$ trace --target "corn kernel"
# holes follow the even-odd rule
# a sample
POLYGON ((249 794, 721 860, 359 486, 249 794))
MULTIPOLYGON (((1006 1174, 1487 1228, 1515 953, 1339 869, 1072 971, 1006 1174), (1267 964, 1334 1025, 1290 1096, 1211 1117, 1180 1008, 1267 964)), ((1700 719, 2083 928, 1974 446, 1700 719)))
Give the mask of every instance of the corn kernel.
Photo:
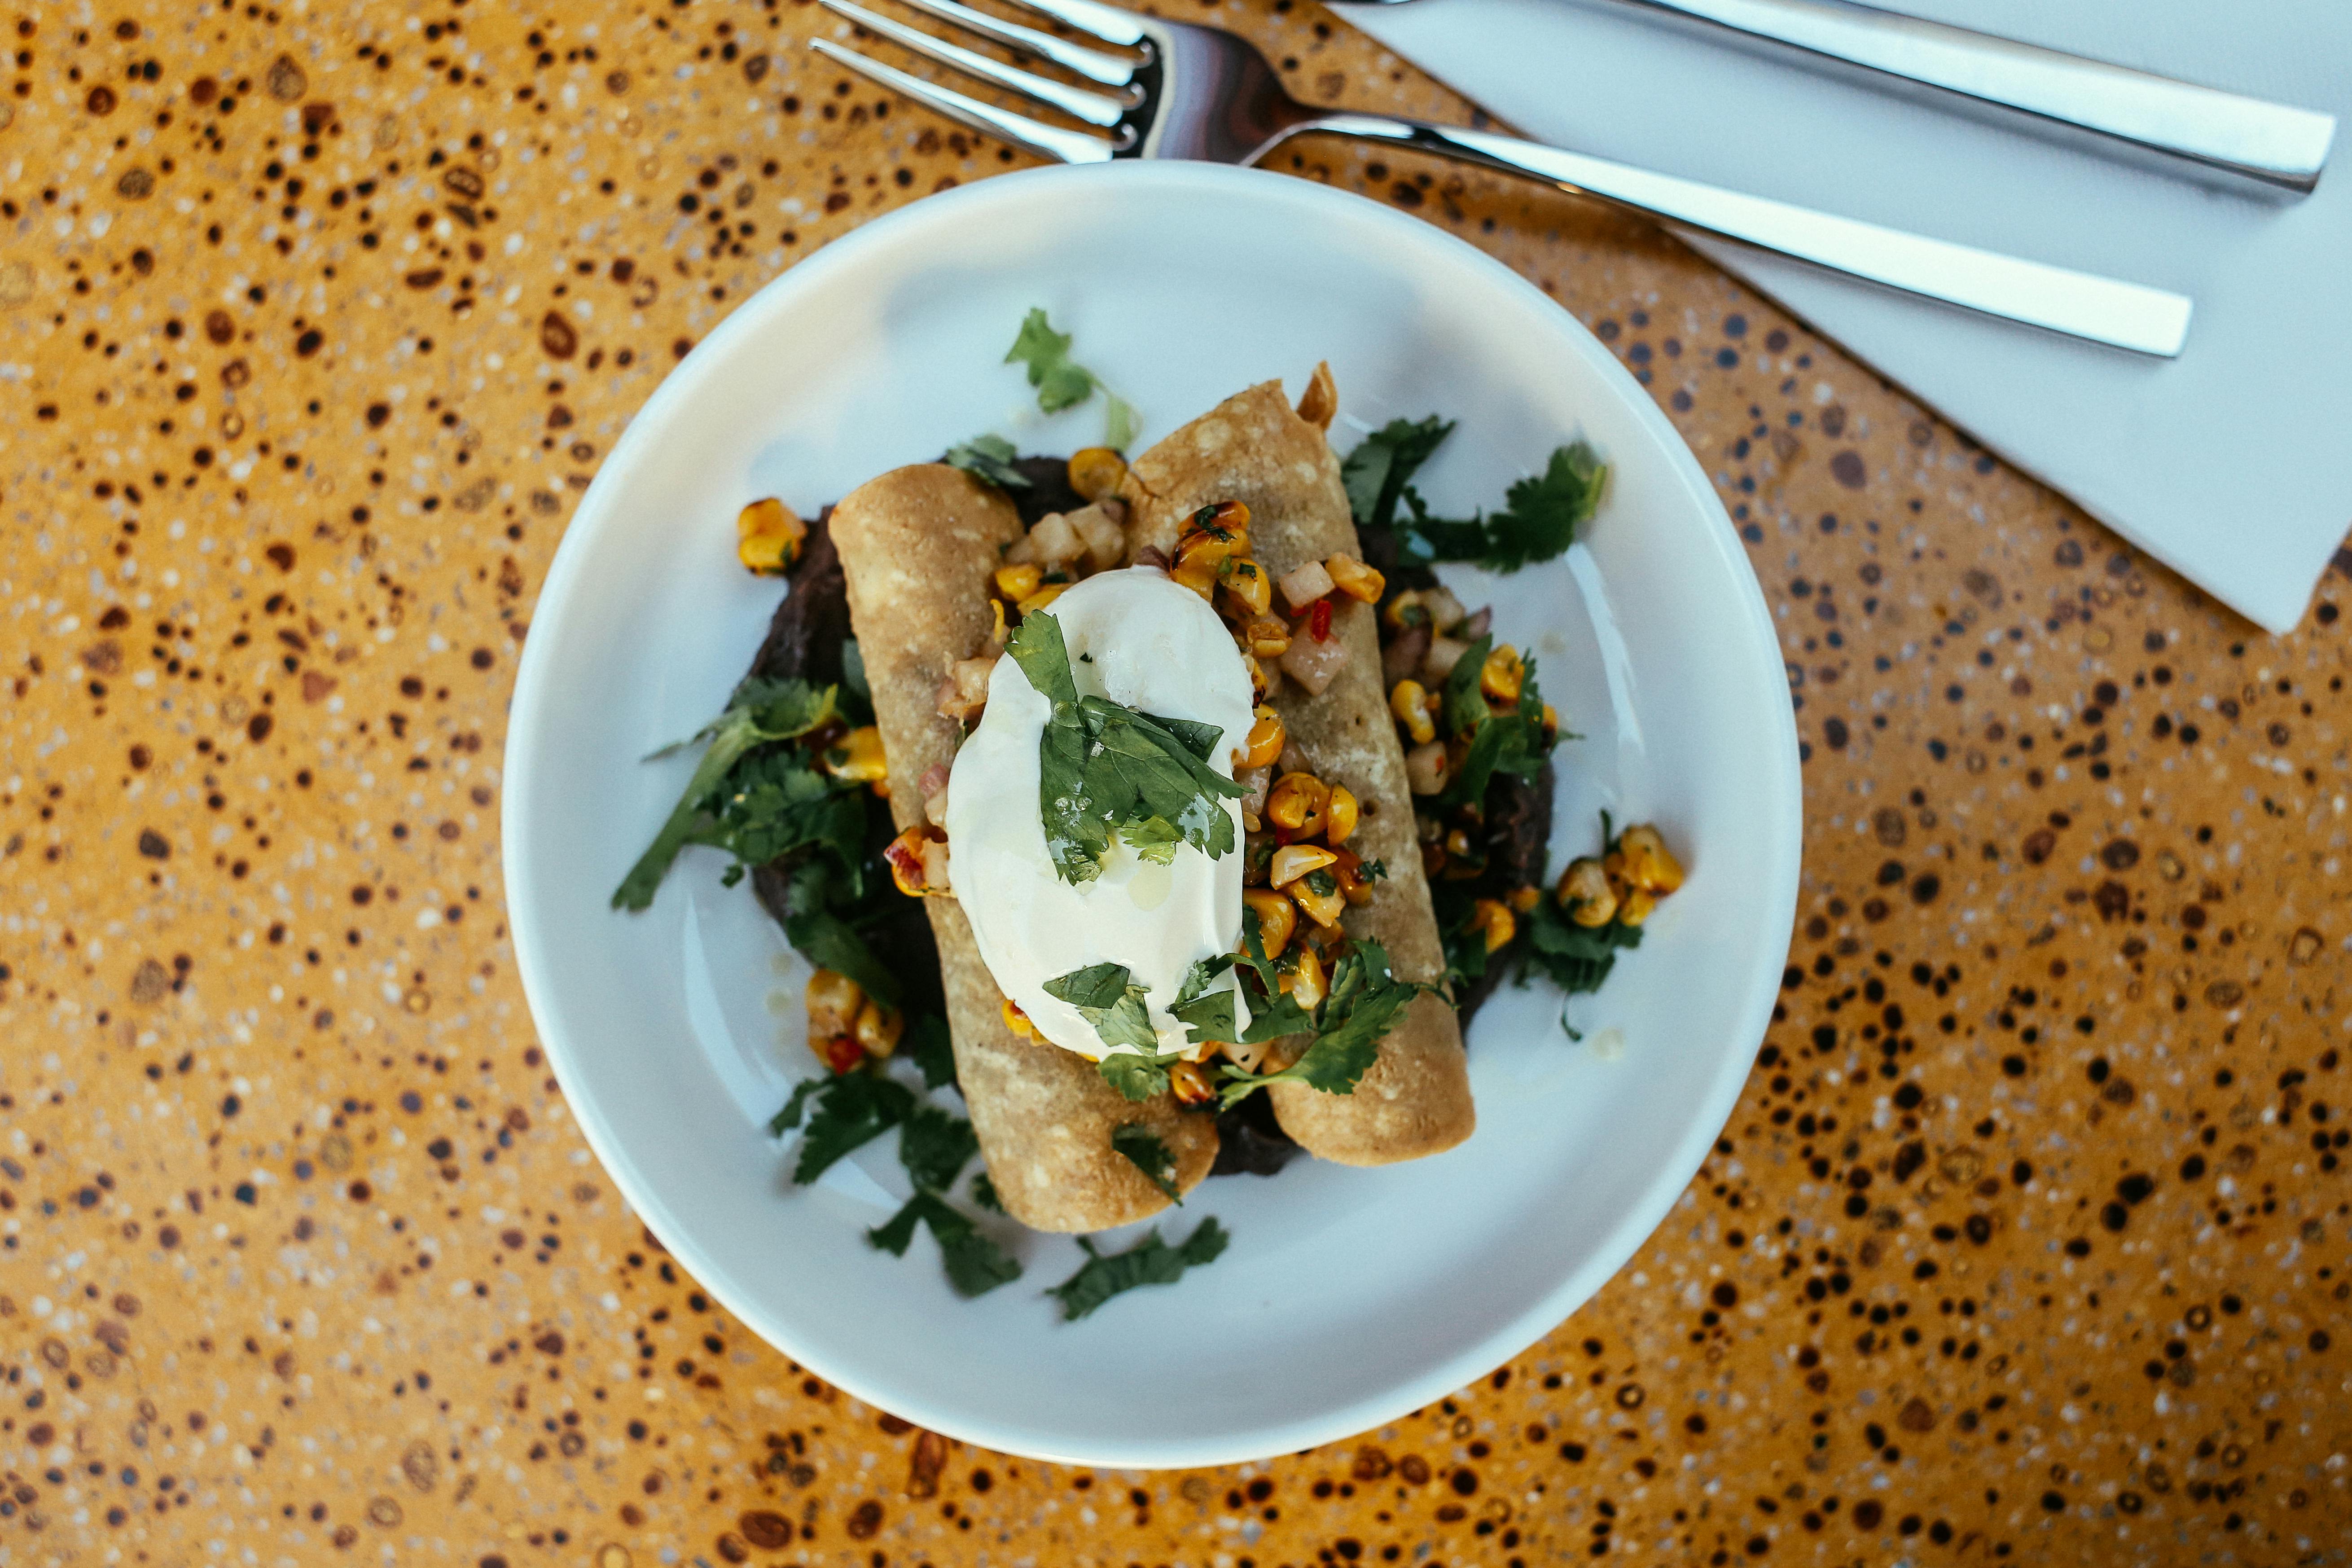
POLYGON ((1173 581, 1201 595, 1204 599, 1212 598, 1218 583, 1221 560, 1196 555, 1179 561, 1171 570, 1169 574, 1173 581))
POLYGON ((1547 743, 1553 742, 1559 734, 1559 721, 1557 710, 1549 701, 1542 706, 1541 723, 1542 731, 1547 743))
POLYGON ((877 726, 866 725, 852 731, 826 749, 822 758, 826 770, 838 779, 855 783, 874 783, 887 779, 887 765, 877 726))
POLYGON ((1034 1026, 1024 1011, 1009 998, 1002 1000, 1000 1013, 1003 1023, 1009 1031, 1021 1037, 1031 1038, 1034 1036, 1034 1026))
POLYGON ((1237 607, 1248 616, 1265 616, 1271 605, 1272 581, 1255 560, 1234 559, 1228 562, 1223 579, 1223 585, 1237 607))
POLYGON ((1041 587, 1034 593, 1020 600, 1016 607, 1024 616, 1048 607, 1067 589, 1067 584, 1049 584, 1041 587))
POLYGON ((1685 877, 1684 869, 1664 843, 1662 837, 1654 826, 1643 825, 1626 828, 1618 840, 1618 848, 1623 858, 1625 879, 1635 888, 1662 896, 1673 893, 1681 886, 1685 877))
POLYGON ((840 972, 820 968, 811 977, 804 994, 811 1038, 847 1035, 853 1031, 856 1016, 867 1000, 862 987, 853 979, 840 972))
POLYGON ((1514 889, 1507 894, 1507 900, 1515 912, 1527 913, 1532 910, 1540 900, 1541 893, 1539 889, 1532 884, 1514 889))
POLYGON ((1507 705, 1517 703, 1524 680, 1524 664, 1517 651, 1507 645, 1498 645, 1487 654, 1479 672, 1480 689, 1490 700, 1507 705))
POLYGON ((1276 849, 1269 865, 1269 881, 1274 888, 1282 889, 1312 871, 1333 864, 1337 858, 1330 850, 1318 846, 1303 844, 1289 844, 1276 849))
POLYGON ((1009 639, 1004 601, 992 597, 989 602, 992 619, 991 640, 994 647, 1001 649, 1009 639))
POLYGON ((1312 837, 1321 829, 1330 794, 1329 787, 1310 773, 1296 771, 1279 777, 1269 795, 1265 815, 1268 820, 1295 837, 1312 837))
POLYGON ((935 870, 945 871, 945 836, 919 824, 903 831, 886 846, 883 854, 890 868, 894 883, 902 893, 911 897, 949 895, 950 891, 943 877, 934 876, 935 870))
POLYGON ((993 575, 998 593, 1006 600, 1016 603, 1037 592, 1043 577, 1043 568, 1034 563, 1003 565, 997 568, 993 575))
POLYGON ((852 1032, 856 1042, 867 1054, 878 1058, 887 1058, 894 1052, 904 1030, 904 1016, 897 1009, 885 1006, 868 998, 859 1011, 852 1032))
POLYGON ((1180 530, 1176 552, 1180 560, 1206 550, 1217 560, 1249 552, 1250 510, 1244 503, 1230 500, 1213 503, 1195 510, 1180 530))
POLYGON ((1243 629, 1243 638, 1249 652, 1261 659, 1277 659, 1290 648, 1294 636, 1291 625, 1281 617, 1269 615, 1260 615, 1251 619, 1243 629))
POLYGON ((1616 916, 1619 900, 1600 860, 1587 857, 1571 861, 1558 884, 1558 900, 1572 921, 1586 928, 1597 928, 1607 924, 1616 916))
POLYGON ((1423 604, 1423 595, 1421 590, 1408 588, 1393 597, 1382 611, 1382 619, 1391 630, 1403 630, 1415 626, 1427 626, 1431 618, 1423 604))
POLYGON ((1354 833, 1359 818, 1359 804, 1355 796, 1342 785, 1331 788, 1325 813, 1323 837, 1327 844, 1336 847, 1345 842, 1354 833))
POLYGON ((1337 926, 1348 905, 1341 884, 1335 873, 1332 882, 1332 890, 1328 893, 1319 892, 1305 879, 1292 882, 1286 889, 1302 910, 1319 926, 1328 930, 1337 926))
POLYGON ((1442 795, 1453 776, 1453 763, 1444 743, 1433 739, 1414 747, 1407 755, 1406 762, 1409 788, 1413 795, 1425 796, 1442 795))
POLYGON ((1377 570, 1346 554, 1335 554, 1326 560, 1325 566, 1338 591, 1363 603, 1377 603, 1385 590, 1384 575, 1377 570))
POLYGON ((1279 758, 1286 740, 1286 731, 1283 720, 1272 708, 1261 706, 1255 710, 1255 719, 1234 763, 1235 774, 1270 766, 1279 758))
POLYGON ((1273 687, 1275 676, 1279 668, 1264 663, 1255 654, 1244 652, 1243 658, 1244 668, 1250 679, 1252 689, 1252 702, 1257 704, 1265 701, 1273 687))
POLYGON ((1215 1095, 1213 1084, 1207 1071, 1197 1063, 1179 1060, 1169 1067, 1170 1089, 1181 1105, 1194 1106, 1207 1104, 1215 1095))
POLYGON ((1390 699, 1390 709, 1396 721, 1404 726, 1412 741, 1418 745, 1432 742, 1435 734, 1434 723, 1429 712, 1427 690, 1419 681, 1406 679, 1401 681, 1392 689, 1390 699))
POLYGON ((1627 890, 1616 912, 1616 919, 1625 925, 1640 927, 1656 908, 1657 896, 1647 889, 1635 888, 1627 890))
POLYGON ((1301 949, 1292 972, 1280 977, 1279 989, 1292 997, 1300 1007, 1311 1013, 1328 995, 1328 982, 1319 956, 1311 949, 1301 949))
POLYGON ((1084 500, 1092 502, 1115 492, 1127 476, 1127 464, 1118 450, 1106 447, 1081 448, 1067 460, 1066 473, 1071 488, 1084 500))
POLYGON ((751 502, 738 513, 739 561, 748 569, 759 574, 783 574, 797 563, 808 531, 803 521, 779 500, 769 498, 751 502))
POLYGON ((1330 870, 1338 881, 1339 892, 1348 905, 1359 907, 1369 904, 1372 899, 1372 885, 1362 874, 1363 863, 1360 857, 1343 847, 1334 850, 1338 858, 1330 870))
POLYGON ((1261 952, 1269 960, 1278 957, 1286 947, 1297 926, 1297 908, 1289 899, 1281 893, 1263 889, 1246 889, 1242 898, 1245 908, 1256 913, 1261 952))
POLYGON ((1508 944, 1517 934, 1517 921, 1511 909, 1501 900, 1491 899, 1475 900, 1469 927, 1471 931, 1483 932, 1485 949, 1490 955, 1508 944))

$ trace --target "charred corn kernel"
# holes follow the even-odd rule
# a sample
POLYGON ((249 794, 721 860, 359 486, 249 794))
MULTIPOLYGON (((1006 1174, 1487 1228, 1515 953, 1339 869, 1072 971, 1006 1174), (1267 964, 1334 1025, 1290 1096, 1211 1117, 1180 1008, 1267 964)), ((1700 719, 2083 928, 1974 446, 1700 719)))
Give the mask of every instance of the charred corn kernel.
POLYGON ((991 637, 994 646, 1000 649, 1008 640, 1009 636, 1004 601, 992 597, 990 601, 992 621, 991 637))
POLYGON ((1293 772, 1279 777, 1269 795, 1265 815, 1268 820, 1295 837, 1311 837, 1321 828, 1330 795, 1329 787, 1310 773, 1293 772))
POLYGON ((1593 929, 1607 924, 1616 916, 1619 900, 1600 860, 1588 857, 1572 860, 1561 878, 1557 889, 1558 900, 1573 923, 1593 929))
POLYGON ((1328 983, 1320 958, 1313 950, 1302 948, 1297 958, 1295 970, 1280 977, 1279 989, 1292 997, 1302 1008, 1311 1012, 1321 1004, 1328 993, 1328 983))
POLYGON ((894 1052, 903 1032, 905 1017, 898 1009, 887 1007, 868 998, 859 1011, 852 1033, 858 1046, 869 1055, 878 1058, 887 1058, 894 1052))
POLYGON ((1428 693, 1425 688, 1417 680, 1406 679, 1397 683, 1391 692, 1390 708, 1396 721, 1404 726, 1413 744, 1425 744, 1433 741, 1435 734, 1434 723, 1429 712, 1428 693))
POLYGON ((848 782, 873 783, 886 779, 887 768, 878 728, 870 724, 851 731, 824 751, 823 757, 825 769, 836 778, 848 782))
POLYGON ((1022 1037, 1034 1037, 1034 1026, 1024 1011, 1010 999, 1002 1000, 1000 1011, 1002 1021, 1009 1031, 1022 1037))
POLYGON ((1228 561, 1223 578, 1223 585, 1236 605, 1249 616, 1265 616, 1271 605, 1272 581, 1256 562, 1244 559, 1228 561))
POLYGON ((1507 904, 1494 899, 1475 900, 1468 928, 1472 931, 1483 932, 1485 949, 1490 955, 1508 944, 1517 934, 1517 922, 1514 913, 1507 904))
POLYGON ((1018 602, 1017 608, 1024 616, 1047 607, 1067 589, 1067 584, 1048 584, 1018 602))
POLYGON ((1391 630, 1402 630, 1416 626, 1427 626, 1430 623, 1430 616, 1423 604, 1423 595, 1421 590, 1407 589, 1395 595, 1382 610, 1382 619, 1391 630))
POLYGON ((1169 1067, 1170 1089, 1180 1103, 1188 1106, 1207 1104, 1215 1095, 1213 1083, 1206 1069, 1195 1062, 1179 1060, 1169 1067))
POLYGON ((1278 957, 1287 946, 1297 925, 1297 909, 1285 894, 1254 887, 1244 891, 1243 900, 1246 909, 1256 913, 1261 952, 1269 960, 1278 957))
POLYGON ((1328 930, 1337 926, 1347 906, 1342 886, 1333 870, 1326 868, 1319 874, 1312 873, 1290 884, 1286 890, 1306 914, 1318 926, 1328 930))
POLYGON ((1495 647, 1487 654, 1478 675, 1481 691, 1492 701, 1513 705, 1518 700, 1524 679, 1524 664, 1517 651, 1506 644, 1495 647))
POLYGON ((1272 708, 1261 706, 1255 710, 1254 721, 1234 766, 1236 773, 1270 766, 1279 758, 1286 740, 1286 727, 1280 716, 1272 708))
POLYGON ((807 531, 803 521, 779 500, 769 498, 751 502, 738 513, 739 561, 748 569, 760 574, 781 574, 789 571, 799 560, 807 531))
POLYGON ((1507 895, 1507 901, 1517 913, 1525 913, 1531 911, 1540 900, 1541 893, 1539 889, 1532 885, 1514 889, 1507 895))
POLYGON ((1066 473, 1071 488, 1083 499, 1090 502, 1109 495, 1118 489, 1127 472, 1127 463, 1118 451, 1106 446, 1079 449, 1067 461, 1066 473))
POLYGON ((944 848, 944 836, 918 824, 900 833, 885 847, 884 857, 889 865, 893 881, 901 892, 911 897, 948 894, 946 885, 931 886, 931 868, 939 861, 938 848, 944 848))
POLYGON ((1290 648, 1294 634, 1289 623, 1277 616, 1259 615, 1251 619, 1243 629, 1243 638, 1249 652, 1259 658, 1278 658, 1290 648))
POLYGON ((1251 681, 1253 704, 1261 703, 1266 699, 1274 680, 1267 665, 1263 663, 1255 654, 1244 652, 1242 659, 1251 681))
POLYGON ((1312 871, 1333 864, 1337 858, 1329 849, 1308 844, 1289 844, 1276 849, 1269 865, 1269 881, 1274 888, 1282 889, 1312 871))
POLYGON ((1338 590, 1348 596, 1365 603, 1378 603, 1385 588, 1385 577, 1379 571, 1347 554, 1335 554, 1326 560, 1325 566, 1338 590))
POLYGON ((1325 812, 1323 836, 1327 844, 1336 847, 1345 842, 1353 833, 1358 824, 1359 805, 1352 794, 1343 786, 1332 786, 1325 812))
POLYGON ((1656 907, 1657 896, 1646 889, 1634 888, 1627 890, 1616 911, 1617 920, 1626 925, 1638 927, 1642 925, 1656 907))
POLYGON ((1221 560, 1196 556, 1179 560, 1169 573, 1172 580, 1198 594, 1204 599, 1212 598, 1218 583, 1221 560))
POLYGON ((1001 565, 993 574, 998 592, 1004 599, 1016 603, 1028 597, 1038 590, 1043 577, 1043 568, 1034 563, 1001 565))
POLYGON ((1641 825, 1625 829, 1618 840, 1618 849, 1623 859, 1623 876, 1633 887, 1661 896, 1673 893, 1681 886, 1685 873, 1654 826, 1641 825))
POLYGON ((1179 559, 1208 550, 1215 560, 1247 553, 1249 546, 1250 512, 1245 504, 1232 500, 1212 503, 1196 510, 1180 529, 1177 550, 1179 559))
POLYGON ((1343 848, 1335 851, 1339 858, 1330 870, 1337 879, 1339 892, 1348 905, 1360 907, 1369 904, 1372 898, 1371 884, 1363 878, 1361 859, 1351 852, 1343 848))
POLYGON ((862 987, 853 979, 840 972, 820 968, 814 973, 807 985, 804 998, 811 1038, 848 1035, 854 1031, 856 1017, 867 1000, 862 987))
POLYGON ((1469 830, 1465 827, 1455 827, 1448 830, 1444 842, 1450 858, 1467 858, 1476 855, 1477 847, 1469 830))
POLYGON ((1559 733, 1559 715, 1552 704, 1547 702, 1542 705, 1541 728, 1547 742, 1553 741, 1559 733))

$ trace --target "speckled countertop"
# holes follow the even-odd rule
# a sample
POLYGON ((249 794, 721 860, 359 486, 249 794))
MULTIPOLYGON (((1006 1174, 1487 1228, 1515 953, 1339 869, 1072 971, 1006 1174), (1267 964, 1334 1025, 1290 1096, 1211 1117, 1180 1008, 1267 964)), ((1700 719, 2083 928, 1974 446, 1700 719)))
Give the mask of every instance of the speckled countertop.
MULTIPOLYGON (((18 5, 0 95, 0 1564, 649 1563, 1536 1563, 1618 1554, 1670 1562, 2342 1563, 2347 1557, 2347 1129, 2346 584, 2332 574, 2302 631, 2273 639, 2229 616, 1759 299, 1646 229, 1553 197, 1318 142, 1296 170, 1411 208, 1513 264, 1593 328, 1658 396, 1733 507, 1782 634, 1807 760, 1807 870, 1780 1016, 1718 1151, 1666 1226, 1594 1303, 1493 1378, 1360 1441, 1233 1471, 1125 1476, 1044 1466, 950 1445, 810 1380, 711 1307, 622 1206, 570 1122, 530 1028, 502 924, 495 837, 504 701, 541 573, 601 453, 679 353, 763 280, 868 216, 1013 161, 826 69, 803 45, 824 19, 805 3, 398 6, 18 5)), ((1462 104, 1307 5, 1201 6, 1267 45, 1303 95, 1460 119, 1462 104)))

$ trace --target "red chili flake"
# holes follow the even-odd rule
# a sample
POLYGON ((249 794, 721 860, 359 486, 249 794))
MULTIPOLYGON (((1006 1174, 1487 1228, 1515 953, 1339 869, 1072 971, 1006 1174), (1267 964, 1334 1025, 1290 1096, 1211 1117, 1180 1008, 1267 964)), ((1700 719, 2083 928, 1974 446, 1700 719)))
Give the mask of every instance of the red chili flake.
POLYGON ((1316 601, 1311 608, 1308 624, 1310 635, 1318 642, 1328 641, 1330 637, 1333 606, 1328 595, 1316 601))

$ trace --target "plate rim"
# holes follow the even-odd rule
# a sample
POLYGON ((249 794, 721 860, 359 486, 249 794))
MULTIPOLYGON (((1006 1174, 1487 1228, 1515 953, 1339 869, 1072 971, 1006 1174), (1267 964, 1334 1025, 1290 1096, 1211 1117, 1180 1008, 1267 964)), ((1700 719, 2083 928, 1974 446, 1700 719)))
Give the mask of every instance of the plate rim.
MULTIPOLYGON (((695 1241, 695 1233, 639 1169, 547 1021, 553 942, 516 889, 527 888, 535 837, 520 808, 539 785, 531 738, 561 668, 551 668, 547 637, 526 637, 512 694, 501 761, 500 866, 510 938, 530 1020, 574 1123, 635 1215, 714 1300, 780 1352, 863 1403, 965 1443, 1046 1462, 1127 1470, 1228 1466, 1324 1445, 1388 1424, 1472 1383, 1543 1339, 1619 1273, 1675 1208, 1735 1109, 1768 1027, 1778 990, 1778 970, 1759 966, 1733 1031, 1748 1044, 1724 1053, 1686 1129, 1638 1202, 1616 1217, 1586 1260, 1516 1316, 1381 1393, 1316 1415, 1209 1438, 1074 1442, 1023 1425, 1003 1426, 902 1390, 879 1398, 861 1369, 805 1353, 788 1320, 769 1310, 695 1241)), ((1688 444, 1639 383, 1571 312, 1513 268, 1436 225, 1308 179, 1214 163, 1135 163, 1017 170, 924 197, 866 222, 771 279, 705 335, 636 410, 566 526, 530 614, 533 634, 548 620, 560 626, 574 580, 621 512, 605 500, 669 408, 695 396, 727 351, 874 251, 899 243, 900 232, 954 223, 966 210, 1022 198, 1041 185, 1088 186, 1148 180, 1185 194, 1275 195, 1376 225, 1550 311, 1580 354, 1667 454, 1668 466, 1706 517, 1746 612, 1738 629, 1780 660, 1779 638, 1751 562, 1732 549, 1736 530, 1688 444)), ((1757 774, 1780 795, 1763 901, 1785 952, 1801 877, 1802 785, 1793 706, 1783 706, 1757 774)))

